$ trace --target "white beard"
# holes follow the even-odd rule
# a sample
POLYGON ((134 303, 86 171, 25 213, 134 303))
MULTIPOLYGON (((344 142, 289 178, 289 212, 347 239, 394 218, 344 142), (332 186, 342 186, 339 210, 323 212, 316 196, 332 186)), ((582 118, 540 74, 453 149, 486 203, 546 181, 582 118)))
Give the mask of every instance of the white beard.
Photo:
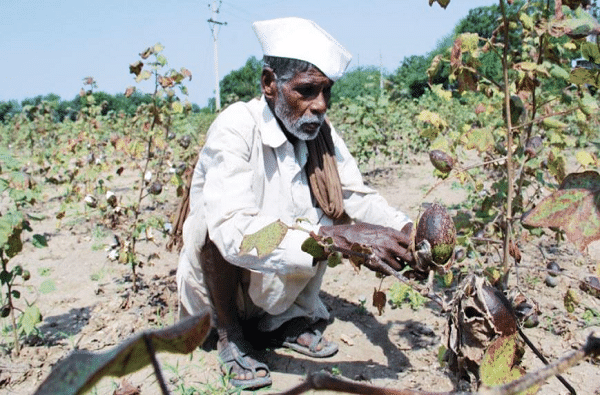
POLYGON ((311 115, 304 115, 293 122, 291 120, 291 112, 288 105, 283 103, 282 97, 283 97, 281 90, 279 90, 280 95, 280 99, 276 101, 274 108, 275 114, 283 124, 287 131, 292 135, 301 140, 307 141, 308 140, 313 140, 317 136, 321 126, 325 119, 325 114, 311 115), (320 125, 313 131, 304 131, 303 125, 314 123, 320 125))

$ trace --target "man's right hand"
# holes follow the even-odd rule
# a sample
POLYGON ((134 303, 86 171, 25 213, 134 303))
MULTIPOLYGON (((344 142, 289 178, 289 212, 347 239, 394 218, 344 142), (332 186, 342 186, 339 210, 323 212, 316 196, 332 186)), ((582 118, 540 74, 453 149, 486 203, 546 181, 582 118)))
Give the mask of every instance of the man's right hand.
MULTIPOLYGON (((394 269, 398 271, 404 268, 408 264, 414 261, 410 248, 412 242, 411 235, 413 224, 411 223, 406 224, 401 231, 388 227, 366 223, 359 223, 350 225, 322 226, 319 231, 319 235, 325 238, 332 238, 336 246, 346 249, 351 249, 353 244, 359 244, 369 247, 375 255, 394 269)), ((386 274, 390 274, 369 262, 364 263, 369 269, 386 274)))

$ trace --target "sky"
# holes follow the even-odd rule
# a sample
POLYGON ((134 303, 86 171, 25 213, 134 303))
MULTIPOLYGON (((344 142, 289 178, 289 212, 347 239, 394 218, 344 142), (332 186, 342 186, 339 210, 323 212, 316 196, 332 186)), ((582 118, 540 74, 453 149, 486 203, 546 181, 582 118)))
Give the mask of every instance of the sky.
MULTIPOLYGON (((128 86, 136 86, 141 92, 153 93, 152 84, 136 84, 133 75, 129 73, 129 65, 140 59, 139 54, 146 48, 161 42, 169 68, 179 69, 183 66, 192 72, 192 80, 186 83, 190 101, 204 107, 215 92, 213 38, 208 20, 212 15, 213 0, 0 0, 0 101, 17 100, 53 93, 65 100, 72 100, 83 86, 83 79, 91 75, 96 81, 98 90, 112 94, 124 93, 128 86)), ((436 3, 429 7, 429 0, 222 0, 215 20, 228 23, 218 29, 218 74, 220 79, 233 70, 241 68, 250 56, 262 57, 261 49, 251 26, 253 21, 292 16, 311 19, 328 32, 353 55, 349 70, 359 66, 382 66, 386 72, 392 72, 398 68, 404 58, 413 55, 424 55, 433 49, 472 8, 497 4, 498 0, 452 0, 445 10, 436 3)))

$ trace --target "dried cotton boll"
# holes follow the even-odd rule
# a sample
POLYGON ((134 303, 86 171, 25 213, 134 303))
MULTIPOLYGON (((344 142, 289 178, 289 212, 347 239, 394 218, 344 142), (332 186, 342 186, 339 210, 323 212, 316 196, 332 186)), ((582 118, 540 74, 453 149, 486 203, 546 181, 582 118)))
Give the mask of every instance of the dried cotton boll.
POLYGON ((504 294, 489 284, 485 278, 474 275, 470 275, 461 282, 450 305, 451 311, 449 318, 447 355, 449 368, 460 377, 467 377, 471 375, 477 378, 480 364, 487 349, 492 342, 499 337, 510 336, 517 332, 517 319, 511 304, 504 294))

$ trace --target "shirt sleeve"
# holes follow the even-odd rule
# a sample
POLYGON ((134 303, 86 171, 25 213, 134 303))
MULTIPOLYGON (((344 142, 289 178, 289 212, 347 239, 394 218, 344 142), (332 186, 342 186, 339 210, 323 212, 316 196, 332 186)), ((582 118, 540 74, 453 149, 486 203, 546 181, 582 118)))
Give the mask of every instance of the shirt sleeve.
MULTIPOLYGON (((229 112, 224 112, 211 128, 199 160, 205 177, 202 192, 206 224, 211 239, 219 249, 222 255, 232 264, 265 273, 271 272, 281 275, 292 275, 307 276, 314 272, 312 257, 301 250, 301 244, 309 236, 306 232, 298 230, 289 230, 282 242, 273 252, 263 257, 258 257, 255 253, 244 255, 239 254, 243 237, 253 233, 278 220, 278 217, 261 214, 259 202, 260 194, 256 189, 261 187, 255 183, 255 171, 265 163, 259 163, 261 158, 253 154, 254 133, 258 133, 255 124, 248 110, 231 108, 229 112)), ((318 231, 318 227, 311 229, 310 225, 303 227, 318 231)))
POLYGON ((362 176, 358 168, 356 161, 350 153, 346 145, 339 135, 332 129, 332 135, 336 151, 336 157, 343 191, 344 205, 347 214, 355 221, 364 222, 390 227, 399 230, 408 223, 412 222, 410 218, 403 212, 389 205, 385 199, 378 192, 364 184, 362 176))

